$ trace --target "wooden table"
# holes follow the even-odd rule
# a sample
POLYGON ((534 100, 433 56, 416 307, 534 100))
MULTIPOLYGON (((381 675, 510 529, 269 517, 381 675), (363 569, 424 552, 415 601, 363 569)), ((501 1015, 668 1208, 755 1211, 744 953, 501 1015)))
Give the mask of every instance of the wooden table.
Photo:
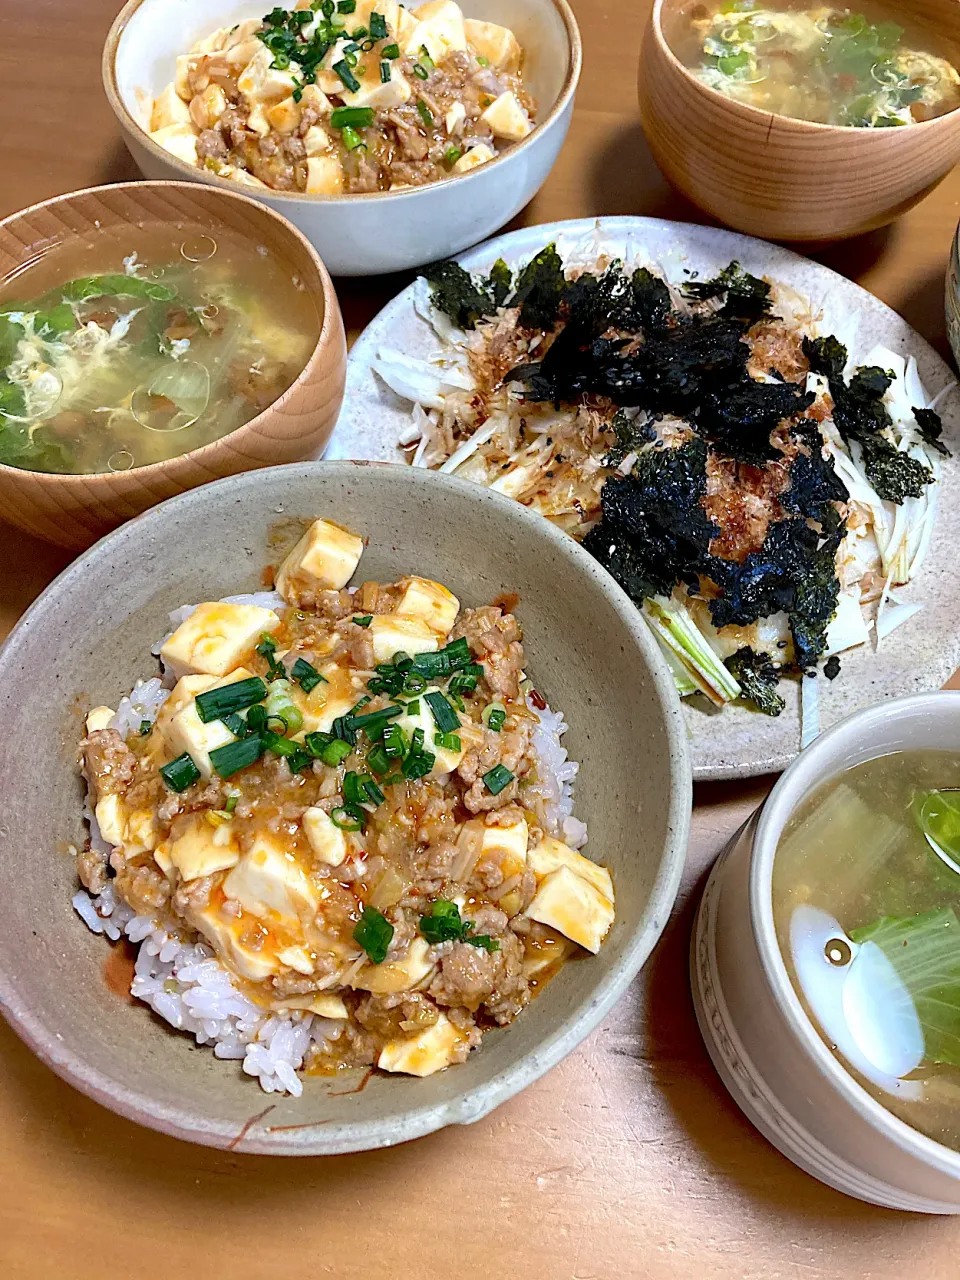
MULTIPOLYGON (((189 1146, 137 1127, 90 1102, 52 1074, 0 1023, 0 1277, 97 1278, 323 1276, 346 1280, 521 1277, 526 1280, 831 1277, 892 1278, 920 1272, 934 1280, 957 1276, 960 1223, 877 1210, 830 1191, 794 1168, 755 1132, 731 1102, 710 1066, 695 1025, 687 984, 687 946, 696 896, 710 863, 770 784, 770 779, 699 787, 688 865, 676 912, 652 961, 602 1029, 546 1078, 472 1129, 453 1129, 394 1150, 359 1156, 292 1161, 226 1154, 189 1146)), ((0 96, 4 125, 0 216, 59 192, 137 176, 100 90, 100 47, 119 0, 0 0, 0 96)), ((634 84, 641 28, 651 5, 574 0, 584 37, 585 69, 571 131, 555 172, 517 223, 626 212, 695 220, 697 212, 668 188, 651 160, 637 121, 634 84)), ((956 174, 896 227, 816 254, 890 303, 946 355, 942 300, 944 266, 960 209, 960 174, 956 174)), ((0 628, 5 632, 67 560, 66 554, 5 528, 0 533, 0 628)), ((399 277, 367 283, 339 282, 338 290, 352 337, 405 281, 399 277)))

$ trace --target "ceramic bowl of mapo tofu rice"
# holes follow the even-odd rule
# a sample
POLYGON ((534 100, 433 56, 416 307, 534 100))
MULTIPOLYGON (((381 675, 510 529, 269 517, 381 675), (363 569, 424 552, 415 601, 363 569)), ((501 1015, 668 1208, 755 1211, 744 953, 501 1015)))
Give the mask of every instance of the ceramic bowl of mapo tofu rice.
POLYGON ((580 65, 580 39, 567 0, 463 0, 430 0, 407 7, 395 0, 291 0, 270 9, 229 0, 131 0, 115 22, 104 51, 104 86, 134 156, 146 176, 190 178, 245 191, 284 213, 309 236, 335 274, 361 275, 403 269, 448 256, 494 232, 530 200, 548 175, 567 131, 580 65))
POLYGON ((131 1118, 192 1140, 247 1151, 305 1154, 373 1148, 481 1117, 555 1064, 601 1021, 655 945, 677 890, 690 808, 690 770, 676 696, 666 667, 625 595, 572 540, 508 500, 450 477, 360 463, 314 463, 247 473, 173 499, 111 535, 65 572, 24 617, 0 655, 1 795, 0 1008, 44 1060, 78 1087, 131 1118), (30 739, 31 766, 9 745, 30 739))

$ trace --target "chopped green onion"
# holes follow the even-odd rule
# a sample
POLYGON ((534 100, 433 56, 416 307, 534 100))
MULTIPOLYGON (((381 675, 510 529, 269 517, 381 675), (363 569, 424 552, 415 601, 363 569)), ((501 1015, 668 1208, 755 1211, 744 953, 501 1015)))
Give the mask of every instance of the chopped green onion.
POLYGON ((420 673, 411 669, 404 677, 403 688, 404 693, 417 694, 423 691, 426 687, 426 678, 420 673))
POLYGON ((185 790, 201 777, 200 771, 189 754, 185 752, 174 760, 162 767, 159 771, 167 787, 174 792, 181 792, 185 790))
POLYGON ((490 66, 489 59, 481 55, 477 55, 477 61, 480 66, 485 68, 490 66))
POLYGON ((363 783, 363 776, 352 770, 345 774, 342 787, 344 799, 347 804, 357 805, 363 803, 366 799, 363 783))
MULTIPOLYGON (((356 0, 339 0, 336 6, 337 12, 341 14, 350 14, 356 11, 356 0)), ((333 11, 333 6, 331 3, 328 17, 333 11)), ((324 5, 324 11, 326 14, 326 2, 324 5)))
POLYGON ((382 913, 372 906, 363 908, 361 917, 353 932, 353 937, 374 964, 381 964, 385 959, 394 934, 394 928, 382 913))
MULTIPOLYGON (((357 52, 359 49, 359 44, 351 40, 351 41, 343 45, 343 51, 345 55, 357 52)), ((355 65, 355 63, 351 63, 351 65, 355 65)))
MULTIPOLYGON (((428 72, 419 62, 414 64, 412 69, 414 74, 420 79, 425 81, 428 77, 428 72)), ((418 101, 418 110, 420 105, 418 101)))
POLYGON ((448 693, 472 693, 476 688, 479 679, 483 674, 483 667, 479 664, 471 664, 457 671, 452 675, 448 688, 448 693))
POLYGON ((429 72, 435 68, 435 64, 430 55, 425 45, 421 45, 420 50, 420 64, 429 72))
POLYGON ((405 779, 402 773, 394 773, 379 780, 381 786, 384 787, 405 783, 405 779))
POLYGON ((390 760, 381 742, 368 754, 366 762, 373 773, 379 776, 389 772, 391 765, 390 760))
POLYGON ((379 40, 387 38, 388 30, 385 16, 375 11, 371 11, 369 19, 369 30, 370 34, 374 39, 379 40))
POLYGON ((420 703, 419 699, 416 699, 407 703, 406 710, 407 714, 411 716, 416 716, 420 714, 420 703))
POLYGON ((506 718, 506 711, 502 703, 494 702, 485 707, 481 715, 482 722, 486 727, 495 732, 499 732, 502 728, 506 718))
POLYGON ((140 736, 147 736, 151 732, 152 726, 152 722, 147 719, 142 719, 140 723, 139 730, 140 736))
POLYGON ((214 769, 221 778, 226 778, 255 762, 263 753, 264 745, 260 737, 256 734, 210 751, 210 758, 214 769))
POLYGON ((461 940, 465 930, 458 906, 455 902, 443 899, 437 899, 431 905, 429 911, 420 918, 419 925, 422 935, 432 946, 446 941, 461 940))
POLYGON ((387 757, 391 759, 396 759, 402 756, 406 750, 402 731, 399 726, 392 724, 385 729, 381 744, 387 757))
POLYGON ((259 704, 250 708, 247 714, 246 721, 247 729, 253 732, 257 732, 266 726, 268 718, 268 713, 265 706, 259 704))
POLYGON ((403 709, 398 706, 392 706, 361 716, 349 716, 350 728, 355 732, 364 731, 372 740, 379 736, 386 727, 389 721, 402 714, 403 709))
POLYGON ((377 805, 384 803, 385 799, 384 793, 372 778, 365 778, 363 781, 363 788, 367 799, 374 804, 377 805))
POLYGON ((331 822, 341 830, 352 831, 362 831, 365 820, 365 815, 362 809, 345 805, 334 808, 330 814, 331 822))
POLYGON ((247 736, 248 727, 246 721, 238 713, 233 713, 229 715, 221 717, 222 722, 226 727, 235 737, 240 738, 247 736))
POLYGON ((332 727, 333 736, 338 739, 342 739, 347 742, 352 746, 356 745, 356 734, 351 725, 349 715, 338 717, 334 720, 332 727))
POLYGON ((495 796, 504 790, 514 779, 514 774, 502 764, 499 764, 483 775, 483 781, 488 790, 495 796))
POLYGON ((354 624, 363 628, 367 628, 370 626, 372 619, 372 615, 362 615, 360 616, 355 616, 352 620, 354 624))
POLYGON ((416 753, 411 751, 404 760, 402 766, 402 772, 405 778, 413 780, 425 777, 433 769, 436 759, 434 754, 422 750, 416 753))
POLYGON ((288 767, 292 773, 300 773, 308 767, 312 765, 312 757, 303 749, 298 746, 287 757, 288 767))
POLYGON ((330 767, 337 767, 352 752, 352 744, 342 739, 334 738, 327 734, 319 732, 315 732, 305 735, 304 746, 311 756, 317 758, 330 767))
POLYGON ((335 128, 341 128, 345 126, 366 127, 372 124, 374 119, 374 109, 367 107, 336 107, 331 114, 330 123, 335 128))
POLYGON ((361 42, 367 37, 369 33, 367 28, 361 25, 352 32, 350 34, 352 41, 361 42))
POLYGON ((459 726, 460 722, 457 714, 441 693, 435 692, 425 693, 424 697, 430 708, 439 731, 444 734, 454 732, 459 726))
POLYGON ((450 146, 444 154, 443 159, 448 168, 452 168, 456 162, 462 157, 462 150, 454 146, 450 146))
POLYGON ((462 749, 462 743, 459 735, 451 733, 445 734, 438 734, 436 739, 437 745, 443 749, 453 752, 460 752, 462 749))
POLYGON ((394 60, 400 57, 400 50, 398 44, 393 43, 383 47, 381 51, 383 58, 390 60, 394 60))
POLYGON ((224 806, 224 811, 229 814, 233 814, 241 797, 239 793, 229 793, 224 806))
POLYGON ((265 633, 256 647, 256 652, 268 663, 268 679, 284 678, 286 674, 285 669, 276 661, 275 656, 277 647, 276 642, 269 634, 265 633))
POLYGON ((489 952, 495 952, 500 950, 500 943, 495 939, 488 935, 478 935, 467 937, 463 939, 467 944, 479 947, 489 952))
POLYGON ((285 757, 290 756, 299 749, 297 745, 287 738, 268 729, 264 729, 260 737, 263 748, 270 751, 274 754, 285 757))
POLYGON ((198 716, 203 723, 208 723, 261 702, 267 697, 267 687, 260 677, 255 676, 196 695, 195 704, 198 716))
POLYGON ((379 67, 381 83, 386 84, 390 82, 391 78, 391 68, 389 62, 385 61, 381 61, 379 67))
POLYGON ((267 724, 275 718, 281 722, 285 733, 296 733, 303 727, 303 714, 292 700, 290 692, 291 686, 288 679, 274 681, 271 685, 265 705, 268 717, 267 724))
POLYGON ((345 87, 352 92, 356 92, 360 87, 359 81, 354 74, 347 60, 343 59, 334 64, 332 69, 337 75, 345 87))
MULTIPOLYGON (((335 6, 333 0, 323 0, 321 11, 325 17, 329 18, 333 15, 335 6)), ((342 4, 352 3, 355 9, 355 0, 342 0, 342 4)))
POLYGON ((468 642, 462 637, 437 652, 414 655, 413 664, 417 671, 430 678, 446 676, 455 671, 474 665, 468 642))
POLYGON ((291 673, 292 679, 298 682, 305 693, 309 694, 318 684, 327 682, 325 677, 306 659, 298 658, 294 664, 291 673))

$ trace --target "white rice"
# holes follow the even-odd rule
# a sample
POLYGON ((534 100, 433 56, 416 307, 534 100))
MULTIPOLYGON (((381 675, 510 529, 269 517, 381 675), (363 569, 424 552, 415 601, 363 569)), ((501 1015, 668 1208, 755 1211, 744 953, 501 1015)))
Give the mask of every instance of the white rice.
MULTIPOLYGON (((301 1095, 303 1086, 297 1074, 311 1046, 327 1046, 342 1033, 342 1023, 306 1012, 275 1013, 254 1004, 243 995, 229 970, 217 959, 214 950, 203 941, 187 941, 154 918, 136 914, 131 907, 116 896, 112 882, 96 897, 81 889, 73 897, 72 906, 90 930, 115 942, 124 936, 139 947, 130 992, 176 1029, 192 1035, 198 1044, 212 1046, 216 1057, 240 1061, 244 1072, 256 1078, 264 1091, 301 1095)), ((580 765, 570 760, 560 740, 568 727, 559 711, 537 708, 528 696, 527 703, 540 719, 532 738, 540 763, 533 789, 544 827, 576 849, 586 844, 587 826, 573 815, 573 787, 580 765)), ((111 725, 125 737, 139 732, 142 720, 154 721, 170 690, 158 676, 138 683, 120 703, 111 725)), ((94 814, 86 802, 83 814, 90 827, 92 848, 108 855, 112 849, 103 839, 94 814)), ((225 598, 231 602, 257 604, 271 609, 283 603, 274 592, 225 598)), ((172 630, 193 612, 196 606, 185 606, 169 614, 172 630)))

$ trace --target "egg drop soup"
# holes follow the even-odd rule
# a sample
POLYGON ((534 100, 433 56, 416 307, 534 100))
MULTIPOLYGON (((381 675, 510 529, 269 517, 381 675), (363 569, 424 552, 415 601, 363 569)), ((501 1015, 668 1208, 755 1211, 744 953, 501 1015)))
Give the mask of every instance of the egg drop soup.
POLYGON ((185 222, 93 231, 68 245, 54 244, 0 284, 0 463, 33 471, 80 474, 127 470, 168 460, 221 438, 253 419, 287 390, 303 370, 319 338, 321 319, 316 302, 290 263, 275 252, 228 229, 185 222))
POLYGON ((783 832, 773 868, 773 908, 778 941, 795 989, 825 1043, 851 1075, 887 1110, 934 1140, 960 1151, 960 755, 945 752, 920 751, 891 754, 853 767, 815 791, 795 813, 783 832))
POLYGON ((960 105, 960 78, 957 53, 940 34, 912 22, 897 8, 869 3, 848 7, 766 4, 759 0, 727 0, 719 6, 698 4, 685 11, 672 40, 676 53, 704 84, 739 102, 778 115, 828 125, 860 127, 898 127, 926 121, 948 113, 960 105))

